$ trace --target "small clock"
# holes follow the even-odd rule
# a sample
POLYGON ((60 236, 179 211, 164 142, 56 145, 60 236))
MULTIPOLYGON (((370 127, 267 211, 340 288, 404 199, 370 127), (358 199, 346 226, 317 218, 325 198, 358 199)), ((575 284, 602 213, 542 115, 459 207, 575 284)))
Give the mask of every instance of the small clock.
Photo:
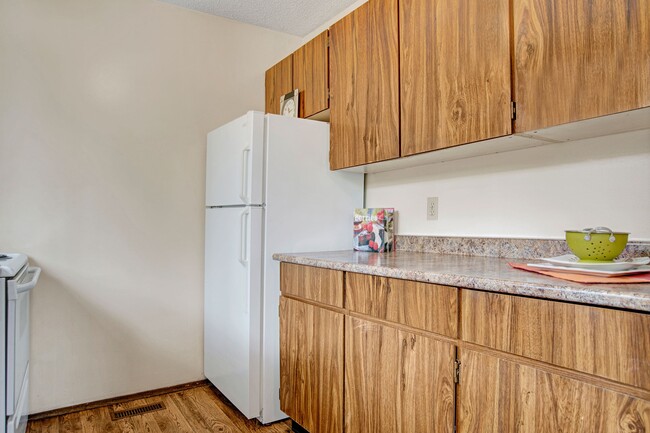
POLYGON ((290 117, 298 117, 299 97, 299 89, 295 89, 287 94, 281 96, 280 101, 280 114, 290 117))

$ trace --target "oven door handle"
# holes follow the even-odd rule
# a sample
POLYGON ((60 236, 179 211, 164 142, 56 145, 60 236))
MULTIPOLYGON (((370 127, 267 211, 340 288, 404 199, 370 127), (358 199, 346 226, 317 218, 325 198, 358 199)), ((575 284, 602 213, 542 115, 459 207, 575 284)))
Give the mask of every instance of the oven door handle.
POLYGON ((26 292, 34 288, 38 282, 41 272, 41 268, 37 267, 29 267, 26 272, 26 273, 32 277, 27 281, 16 285, 16 293, 18 294, 26 292))

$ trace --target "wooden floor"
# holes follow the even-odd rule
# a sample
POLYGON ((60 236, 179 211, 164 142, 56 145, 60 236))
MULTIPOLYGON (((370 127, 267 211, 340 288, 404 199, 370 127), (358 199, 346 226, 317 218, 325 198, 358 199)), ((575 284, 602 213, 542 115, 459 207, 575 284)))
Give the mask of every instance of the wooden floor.
POLYGON ((117 405, 103 407, 35 421, 30 421, 26 433, 119 433, 123 432, 138 433, 198 433, 207 432, 240 433, 254 432, 261 433, 290 433, 290 421, 284 421, 265 426, 261 425, 257 420, 247 420, 221 395, 212 387, 207 385, 160 396, 141 399, 117 405), (110 411, 127 409, 156 403, 162 402, 165 409, 134 416, 115 421, 111 420, 110 411))

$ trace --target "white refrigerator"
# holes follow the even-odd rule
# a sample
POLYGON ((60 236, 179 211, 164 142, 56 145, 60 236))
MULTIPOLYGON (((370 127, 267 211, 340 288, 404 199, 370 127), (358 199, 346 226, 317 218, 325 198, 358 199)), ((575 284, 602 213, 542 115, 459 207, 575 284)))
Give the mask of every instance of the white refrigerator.
POLYGON ((204 326, 204 374, 248 419, 257 418, 264 424, 287 417, 279 408, 279 263, 272 259, 272 253, 346 249, 352 248, 353 209, 363 205, 364 181, 363 174, 330 171, 328 165, 329 143, 329 123, 251 112, 209 133, 207 150, 204 326))

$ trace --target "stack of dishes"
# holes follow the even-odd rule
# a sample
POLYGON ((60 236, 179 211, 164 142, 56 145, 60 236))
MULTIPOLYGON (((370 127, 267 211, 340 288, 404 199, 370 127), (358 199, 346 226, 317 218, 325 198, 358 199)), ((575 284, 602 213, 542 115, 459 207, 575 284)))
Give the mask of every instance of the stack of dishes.
POLYGON ((570 254, 548 258, 541 258, 545 263, 538 263, 528 264, 529 267, 559 272, 606 277, 622 276, 650 272, 650 257, 643 257, 628 259, 616 259, 623 251, 627 243, 629 233, 623 232, 616 232, 606 227, 597 227, 580 230, 567 230, 565 234, 567 245, 575 255, 570 254))
POLYGON ((606 277, 610 277, 630 275, 650 272, 650 257, 644 257, 629 259, 619 259, 611 261, 604 261, 600 262, 590 261, 591 262, 581 261, 577 256, 570 254, 549 258, 540 258, 546 263, 530 263, 528 266, 535 268, 558 272, 588 275, 606 277))

